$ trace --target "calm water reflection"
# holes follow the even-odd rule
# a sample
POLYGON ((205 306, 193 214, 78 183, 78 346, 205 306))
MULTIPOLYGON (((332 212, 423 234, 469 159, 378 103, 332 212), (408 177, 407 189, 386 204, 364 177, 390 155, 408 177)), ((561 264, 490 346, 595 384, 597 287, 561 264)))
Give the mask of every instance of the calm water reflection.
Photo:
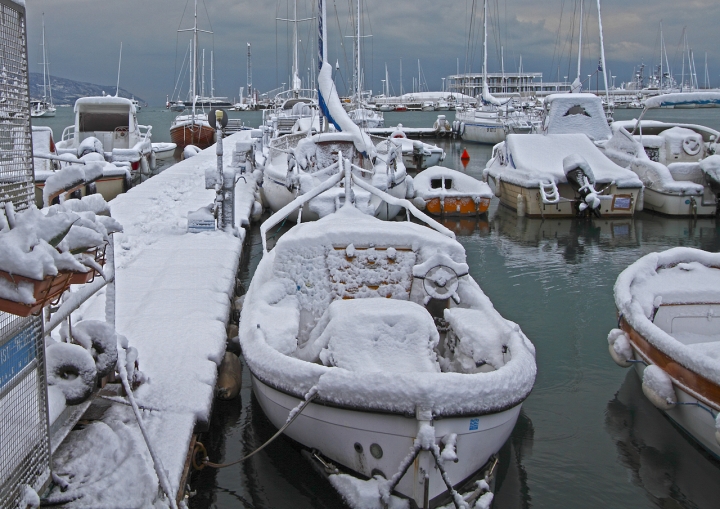
MULTIPOLYGON (((607 351, 606 333, 617 324, 612 288, 619 273, 644 254, 680 245, 720 251, 720 237, 715 219, 670 219, 641 212, 634 219, 550 220, 520 218, 494 201, 487 216, 470 220, 445 219, 444 224, 455 231, 466 250, 471 273, 504 317, 519 323, 537 348, 538 376, 534 390, 525 403, 513 435, 501 450, 494 507, 498 509, 528 508, 716 508, 720 499, 720 464, 701 451, 643 398, 636 375, 614 365, 607 351)), ((218 472, 204 471, 192 478, 192 486, 199 491, 191 505, 195 508, 250 508, 345 507, 342 501, 289 440, 282 438, 247 463, 218 472)), ((235 459, 250 451, 275 432, 251 397, 249 375, 245 373, 241 401, 216 404, 212 432, 204 439, 213 461, 235 459)), ((464 171, 479 178, 492 148, 446 139, 434 141, 448 152, 444 165, 461 169, 460 155, 466 146, 472 159, 464 171)), ((249 265, 245 276, 248 282, 261 255, 257 243, 248 250, 249 265)))

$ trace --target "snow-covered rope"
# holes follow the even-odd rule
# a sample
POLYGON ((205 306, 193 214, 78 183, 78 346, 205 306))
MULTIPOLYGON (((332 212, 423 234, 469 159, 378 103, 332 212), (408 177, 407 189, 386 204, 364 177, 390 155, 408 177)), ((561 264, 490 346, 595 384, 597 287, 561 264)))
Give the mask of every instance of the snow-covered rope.
POLYGON ((170 505, 172 509, 179 509, 176 501, 172 494, 171 487, 165 470, 160 459, 157 455, 152 446, 141 416, 140 411, 136 402, 128 380, 128 375, 126 365, 126 350, 118 344, 118 360, 117 365, 123 386, 126 392, 145 442, 153 461, 154 468, 158 477, 159 482, 163 491, 167 497, 170 505))
MULTIPOLYGON (((206 466, 218 469, 230 466, 243 462, 261 451, 283 433, 285 429, 297 419, 302 412, 318 395, 317 386, 313 386, 305 396, 303 401, 289 412, 286 422, 271 438, 258 448, 240 459, 229 463, 217 464, 209 461, 208 456, 204 457, 201 463, 202 467, 206 466)), ((204 446, 202 444, 198 443, 202 450, 204 450, 204 446)))

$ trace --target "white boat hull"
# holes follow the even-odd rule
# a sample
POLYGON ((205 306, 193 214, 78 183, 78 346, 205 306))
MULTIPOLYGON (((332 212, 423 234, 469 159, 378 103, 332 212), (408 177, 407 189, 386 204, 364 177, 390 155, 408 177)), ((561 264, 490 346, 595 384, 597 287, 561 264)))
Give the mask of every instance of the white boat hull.
MULTIPOLYGON (((269 208, 274 212, 278 211, 297 197, 285 184, 271 177, 266 174, 263 183, 264 197, 269 208)), ((384 220, 391 219, 400 213, 402 207, 395 205, 389 205, 379 200, 372 199, 378 202, 374 216, 384 220)), ((407 184, 404 179, 403 182, 395 187, 386 191, 389 195, 399 198, 405 198, 407 184)), ((304 206, 302 212, 302 221, 313 221, 319 219, 318 215, 312 211, 310 206, 304 206)), ((288 217, 289 220, 297 222, 298 212, 293 212, 288 217)))
POLYGON ((646 187, 644 191, 644 207, 648 210, 672 216, 714 216, 717 210, 717 206, 715 202, 701 195, 694 196, 680 195, 672 195, 659 192, 650 188, 646 187))
MULTIPOLYGON (((344 409, 311 403, 286 430, 285 434, 305 447, 319 451, 323 456, 365 477, 381 474, 389 478, 397 472, 401 462, 408 455, 418 431, 418 421, 414 418, 390 414, 344 409), (379 458, 371 453, 371 444, 379 445, 383 454, 379 458)), ((489 415, 445 418, 433 422, 437 444, 445 435, 457 433, 457 463, 447 462, 443 465, 452 484, 456 486, 479 470, 503 445, 510 435, 520 412, 521 403, 510 409, 489 415)), ((442 495, 447 489, 429 453, 425 452, 418 457, 396 487, 396 492, 414 500, 422 508, 424 499, 424 471, 429 473, 429 501, 442 495)), ((253 391, 267 417, 275 427, 280 428, 285 424, 290 411, 302 401, 270 387, 253 376, 253 391)))
POLYGON ((462 140, 485 144, 496 144, 505 140, 506 134, 503 125, 474 123, 465 123, 465 127, 462 136, 462 140))
MULTIPOLYGON (((669 410, 663 411, 668 418, 717 458, 720 459, 720 445, 716 439, 715 430, 715 420, 708 411, 695 405, 699 400, 681 389, 677 384, 673 384, 678 403, 687 403, 676 405, 669 410)), ((636 371, 642 382, 644 370, 646 366, 641 363, 635 363, 636 371)), ((643 357, 634 349, 636 359, 640 359, 643 357)))

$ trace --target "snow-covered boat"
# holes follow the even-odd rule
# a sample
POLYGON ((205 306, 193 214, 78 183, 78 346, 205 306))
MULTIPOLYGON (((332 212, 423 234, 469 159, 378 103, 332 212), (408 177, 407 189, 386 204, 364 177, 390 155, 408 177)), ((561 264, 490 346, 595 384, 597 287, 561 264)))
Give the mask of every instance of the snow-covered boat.
MULTIPOLYGON (((277 137, 271 140, 263 172, 263 194, 270 208, 277 212, 290 203, 295 197, 308 192, 338 173, 344 163, 343 158, 348 158, 356 170, 368 184, 385 191, 397 198, 405 198, 407 190, 406 170, 399 150, 393 142, 379 142, 377 149, 369 136, 346 114, 332 78, 332 66, 327 60, 327 39, 324 33, 325 25, 319 22, 322 60, 318 80, 318 101, 323 118, 321 132, 314 134, 310 128, 304 132, 277 137)), ((342 189, 338 187, 314 198, 307 207, 289 219, 314 220, 337 210, 344 199, 342 189)), ((394 203, 384 203, 371 193, 358 190, 357 202, 359 207, 367 213, 386 219, 394 218, 402 208, 394 203)))
MULTIPOLYGON (((522 403, 533 387, 536 371, 534 347, 517 325, 502 318, 468 272, 464 249, 448 230, 416 209, 408 200, 398 200, 368 185, 347 166, 323 188, 344 180, 345 206, 316 222, 299 224, 280 238, 273 250, 264 253, 246 296, 240 323, 240 343, 252 377, 253 391, 268 419, 279 428, 292 419, 284 434, 314 452, 315 457, 364 478, 375 477, 379 497, 388 504, 391 492, 409 498, 419 507, 435 507, 447 493, 477 472, 502 446, 514 428, 522 403), (431 227, 409 222, 384 222, 360 212, 351 203, 359 188, 401 205, 431 227)), ((260 226, 266 250, 266 234, 283 221, 284 216, 310 199, 310 195, 299 197, 260 226)))
POLYGON ((422 141, 409 139, 403 129, 402 124, 398 124, 395 131, 391 135, 393 142, 401 148, 404 166, 413 169, 418 172, 430 167, 439 165, 445 158, 445 152, 438 146, 422 142, 422 141))
POLYGON ((690 248, 675 248, 663 252, 646 255, 621 273, 615 285, 615 301, 619 315, 619 329, 613 329, 608 336, 609 350, 613 360, 623 367, 635 366, 641 379, 644 394, 675 423, 715 456, 720 458, 720 324, 716 317, 720 314, 720 255, 690 248))
POLYGON ((508 134, 527 134, 536 131, 532 116, 522 110, 517 111, 510 104, 510 99, 502 101, 494 97, 489 91, 487 73, 487 0, 484 1, 484 49, 482 105, 476 107, 456 107, 455 120, 459 126, 459 133, 464 141, 468 141, 487 144, 496 144, 505 140, 508 134))
POLYGON ((93 149, 94 145, 86 143, 79 152, 66 152, 60 156, 54 142, 52 128, 45 126, 32 126, 34 180, 35 184, 35 203, 38 208, 49 205, 63 197, 63 199, 71 197, 79 198, 98 193, 107 201, 128 190, 133 184, 130 168, 124 165, 116 165, 106 161, 103 156, 93 149))
POLYGON ((461 172, 440 166, 433 166, 418 174, 413 180, 415 195, 414 203, 422 209, 433 215, 454 216, 479 215, 487 212, 493 194, 488 184, 461 172))
MULTIPOLYGON (((642 120, 645 110, 639 120, 617 121, 612 124, 613 137, 600 146, 605 155, 618 164, 635 172, 644 184, 644 206, 650 210, 668 215, 691 216, 708 216, 717 214, 720 191, 720 155, 714 155, 720 148, 718 141, 720 132, 704 126, 683 123, 642 120)), ((680 104, 720 104, 720 92, 698 92, 659 95, 645 100, 645 109, 656 108, 680 104)))
POLYGON ((642 206, 641 193, 643 185, 635 173, 618 165, 606 157, 595 144, 593 140, 607 140, 610 136, 610 129, 606 121, 600 98, 592 94, 558 94, 547 96, 545 103, 548 108, 543 126, 544 134, 508 135, 507 140, 495 146, 483 174, 484 179, 493 181, 495 194, 500 198, 502 204, 518 211, 518 215, 534 217, 571 217, 592 212, 604 216, 630 216, 642 206))

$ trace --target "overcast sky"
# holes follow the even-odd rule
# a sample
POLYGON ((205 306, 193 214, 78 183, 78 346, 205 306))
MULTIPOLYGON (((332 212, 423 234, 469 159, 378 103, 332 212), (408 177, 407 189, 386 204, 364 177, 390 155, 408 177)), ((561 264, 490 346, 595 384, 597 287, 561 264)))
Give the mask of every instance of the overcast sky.
MULTIPOLYGON (((177 35, 177 29, 192 27, 193 0, 27 0, 30 71, 41 72, 41 13, 45 13, 46 38, 52 75, 104 85, 116 84, 120 42, 124 43, 120 85, 155 105, 164 104, 166 95, 171 95, 190 37, 188 33, 177 35)), ((455 73, 458 59, 460 70, 482 70, 482 2, 478 0, 474 19, 471 0, 363 0, 363 32, 373 36, 363 41, 366 90, 380 91, 387 61, 392 91, 399 92, 399 63, 402 58, 404 90, 411 90, 419 58, 424 80, 432 91, 442 88, 441 78, 455 73), (469 37, 471 19, 474 27, 469 37)), ((684 28, 695 60, 699 85, 705 85, 705 55, 706 51, 711 85, 720 87, 720 31, 717 27, 717 0, 603 0, 602 11, 606 54, 610 74, 617 76, 615 84, 630 80, 634 66, 643 62, 649 67, 659 63, 659 27, 662 20, 667 55, 673 73, 680 81, 684 28)), ((206 88, 209 94, 210 50, 214 48, 216 95, 235 97, 246 83, 246 42, 252 43, 253 86, 264 92, 288 82, 290 53, 288 34, 292 33, 285 22, 276 22, 275 17, 292 17, 292 0, 198 0, 199 28, 214 31, 214 36, 202 35, 199 47, 206 49, 206 88)), ((500 45, 504 53, 505 71, 516 72, 521 54, 524 72, 542 72, 546 81, 573 79, 577 72, 578 0, 489 0, 489 72, 500 71, 500 45)), ((352 42, 342 36, 353 33, 348 15, 350 0, 328 0, 329 59, 340 61, 339 89, 351 81, 352 42)), ((583 79, 597 70, 599 51, 596 0, 584 0, 583 79)), ((316 52, 314 42, 316 27, 315 21, 299 23, 301 44, 300 66, 304 80, 316 52)), ((317 0, 298 0, 298 18, 314 16, 317 0)), ((183 94, 187 93, 187 81, 183 80, 183 94)))

